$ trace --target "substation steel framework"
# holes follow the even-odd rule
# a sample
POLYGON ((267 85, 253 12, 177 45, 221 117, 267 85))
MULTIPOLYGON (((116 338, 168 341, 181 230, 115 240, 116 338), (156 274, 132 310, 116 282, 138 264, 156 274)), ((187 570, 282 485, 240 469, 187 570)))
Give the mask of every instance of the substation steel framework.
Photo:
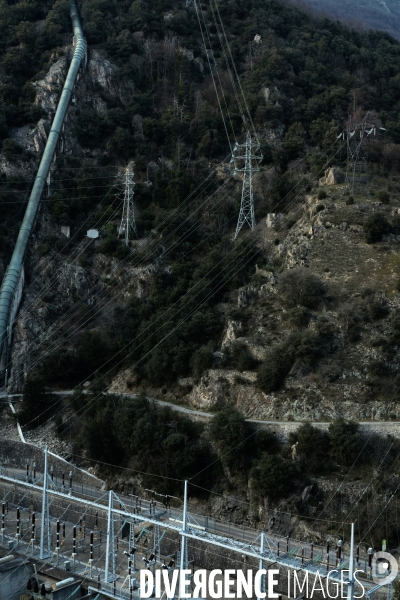
MULTIPOLYGON (((42 487, 35 484, 18 480, 4 475, 0 471, 0 479, 11 484, 17 484, 42 493, 43 502, 42 529, 46 535, 41 535, 40 552, 40 558, 45 559, 50 549, 44 545, 51 542, 47 534, 46 522, 50 523, 48 508, 48 499, 49 495, 64 499, 69 502, 73 501, 85 506, 108 514, 106 559, 104 579, 105 583, 115 582, 117 576, 116 572, 114 540, 114 520, 117 516, 135 522, 145 522, 151 524, 157 528, 161 527, 179 534, 181 538, 180 569, 187 569, 189 564, 187 546, 189 539, 202 543, 209 544, 228 550, 240 553, 257 560, 260 568, 265 568, 265 562, 271 566, 276 564, 293 570, 307 572, 315 576, 325 577, 321 572, 321 566, 312 561, 304 560, 303 553, 301 558, 286 552, 279 551, 279 545, 269 536, 263 532, 256 536, 254 540, 249 542, 214 534, 200 527, 193 516, 188 512, 187 501, 187 482, 185 482, 182 522, 182 526, 131 511, 114 491, 109 491, 109 498, 108 507, 102 504, 64 493, 48 487, 48 477, 45 470, 42 487), (115 508, 115 503, 119 504, 120 508, 115 508)), ((351 528, 350 556, 348 561, 329 573, 329 580, 336 583, 341 583, 340 570, 353 573, 354 555, 354 524, 351 528), (349 564, 349 569, 344 568, 349 564)), ((349 576, 344 581, 348 589, 347 600, 353 600, 354 574, 349 576)), ((370 598, 373 592, 382 587, 378 585, 370 589, 367 594, 370 598)))

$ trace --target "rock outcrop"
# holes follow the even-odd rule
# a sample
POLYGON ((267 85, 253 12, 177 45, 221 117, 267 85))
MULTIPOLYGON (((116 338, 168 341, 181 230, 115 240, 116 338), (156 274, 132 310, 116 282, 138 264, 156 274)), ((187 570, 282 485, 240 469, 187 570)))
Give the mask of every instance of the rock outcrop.
POLYGON ((319 186, 331 186, 339 184, 344 182, 344 175, 340 169, 336 167, 330 167, 325 171, 325 175, 319 181, 319 186))

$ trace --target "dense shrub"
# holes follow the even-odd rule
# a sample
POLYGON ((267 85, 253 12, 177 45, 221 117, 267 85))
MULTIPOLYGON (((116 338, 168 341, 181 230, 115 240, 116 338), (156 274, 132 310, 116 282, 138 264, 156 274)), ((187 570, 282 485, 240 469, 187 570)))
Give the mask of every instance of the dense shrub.
POLYGON ((268 430, 264 429, 258 429, 255 436, 255 445, 259 454, 265 453, 272 454, 277 453, 280 449, 280 445, 276 435, 272 432, 268 430))
POLYGON ((45 387, 43 379, 38 376, 31 376, 26 379, 23 390, 22 401, 22 405, 18 415, 19 422, 30 429, 38 426, 48 421, 53 415, 57 405, 57 400, 53 394, 47 393, 45 387))
POLYGON ((293 365, 293 356, 287 352, 285 347, 280 347, 271 351, 268 355, 258 371, 257 380, 258 387, 265 393, 269 394, 280 389, 283 385, 286 377, 289 373, 293 365))
POLYGON ((378 192, 377 196, 379 201, 383 203, 384 204, 389 204, 390 202, 390 197, 389 193, 385 190, 382 190, 378 192))
POLYGON ((213 364, 213 352, 209 346, 201 346, 193 355, 191 359, 191 364, 194 377, 198 379, 202 374, 206 370, 211 368, 213 364))
POLYGON ((293 308, 289 311, 288 316, 288 321, 291 326, 299 328, 302 327, 306 327, 310 321, 311 315, 310 311, 306 308, 302 306, 293 308))
POLYGON ((284 341, 270 351, 258 372, 257 383, 259 388, 266 393, 277 391, 283 386, 286 378, 296 361, 300 362, 308 369, 315 368, 321 358, 331 352, 333 344, 334 330, 329 322, 322 319, 316 323, 316 331, 306 330, 302 332, 294 332, 288 335, 284 341))
POLYGON ((380 360, 375 360, 369 364, 368 370, 371 375, 375 377, 384 377, 388 375, 390 371, 384 361, 380 360))
POLYGON ((376 213, 368 217, 364 223, 363 227, 365 239, 368 244, 372 244, 378 242, 382 240, 383 235, 390 233, 391 228, 390 224, 387 219, 384 215, 380 213, 376 213))
POLYGON ((107 371, 113 363, 112 359, 115 353, 115 349, 108 339, 104 338, 100 332, 91 330, 87 330, 76 337, 74 349, 64 348, 57 350, 47 357, 43 359, 39 371, 41 377, 46 384, 52 384, 59 383, 70 386, 79 384, 91 376, 104 365, 107 371))
POLYGON ((361 438, 359 432, 359 428, 358 424, 352 421, 347 421, 342 418, 338 418, 330 424, 328 431, 330 440, 331 452, 332 459, 343 465, 351 465, 357 459, 361 446, 361 438))
POLYGON ((400 314, 396 311, 395 313, 394 311, 390 324, 391 328, 389 336, 389 340, 391 344, 400 346, 400 314))
POLYGON ((21 155, 23 152, 23 148, 16 142, 12 139, 5 139, 3 142, 2 151, 5 156, 8 160, 12 160, 17 155, 21 155))
MULTIPOLYGON (((144 471, 142 476, 147 485, 156 485, 158 490, 163 491, 163 479, 168 478, 184 479, 193 476, 216 460, 210 449, 203 441, 201 437, 203 426, 188 419, 167 408, 155 408, 143 395, 136 398, 123 398, 110 395, 102 399, 101 405, 87 411, 84 422, 84 444, 90 458, 117 465, 126 465, 128 461, 134 461, 138 469, 144 471), (145 474, 152 473, 154 477, 145 474), (161 481, 157 475, 162 475, 161 481)), ((199 481, 208 485, 213 474, 213 469, 207 469, 199 481)), ((170 480, 164 486, 166 493, 175 485, 170 480)))
POLYGON ((289 433, 289 444, 290 446, 298 442, 297 453, 300 460, 304 465, 308 472, 315 474, 319 474, 328 469, 329 463, 329 438, 328 434, 313 426, 309 423, 305 423, 298 428, 296 432, 289 433))
POLYGON ((304 147, 305 137, 306 133, 304 128, 301 123, 293 123, 289 128, 285 135, 283 139, 282 145, 286 153, 288 160, 292 160, 298 157, 301 153, 304 147))
POLYGON ((297 464, 290 460, 285 459, 281 456, 264 454, 255 467, 251 471, 252 488, 257 495, 274 500, 287 496, 294 487, 294 478, 299 472, 297 464))
POLYGON ((217 412, 211 421, 210 428, 210 436, 217 448, 220 454, 222 462, 236 471, 242 469, 246 464, 246 439, 248 436, 248 429, 243 415, 235 408, 231 406, 226 406, 217 412))
POLYGON ((258 365, 258 361, 253 358, 247 345, 241 342, 236 341, 232 345, 229 351, 229 356, 231 363, 236 369, 240 371, 252 370, 258 365))
POLYGON ((376 320, 384 318, 388 316, 389 312, 389 308, 386 303, 385 303, 380 300, 374 300, 368 304, 369 313, 372 319, 376 320))
POLYGON ((305 268, 298 268, 285 271, 281 277, 279 284, 279 290, 285 303, 289 308, 293 308, 299 305, 307 308, 314 309, 318 307, 326 292, 325 286, 318 277, 305 268))

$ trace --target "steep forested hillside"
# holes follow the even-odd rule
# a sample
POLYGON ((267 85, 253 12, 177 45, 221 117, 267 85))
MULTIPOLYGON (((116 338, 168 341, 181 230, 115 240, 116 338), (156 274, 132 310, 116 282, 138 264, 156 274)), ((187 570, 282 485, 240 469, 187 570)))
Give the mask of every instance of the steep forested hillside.
MULTIPOLYGON (((67 262, 70 254, 89 279, 81 291, 77 283, 70 299, 46 292, 39 299, 47 305, 44 326, 56 320, 68 344, 40 343, 35 346, 35 369, 41 368, 49 384, 75 385, 106 364, 105 373, 114 365, 137 364, 137 377, 160 387, 209 364, 209 350, 216 350, 226 321, 217 304, 228 299, 226 294, 249 282, 256 262, 269 260, 255 235, 240 244, 232 242, 241 183, 223 170, 207 180, 212 168, 230 154, 220 107, 221 103, 231 139, 243 139, 246 130, 240 114, 238 100, 227 69, 227 46, 220 43, 226 35, 264 158, 255 188, 257 222, 269 212, 290 212, 329 163, 344 161, 344 152, 334 142, 351 110, 373 111, 374 118, 389 131, 385 140, 375 141, 372 168, 382 175, 398 169, 397 136, 400 130, 398 101, 400 45, 385 34, 374 32, 360 33, 328 20, 314 20, 295 8, 274 0, 221 1, 216 5, 203 4, 197 15, 194 6, 163 0, 153 2, 94 0, 79 5, 92 59, 76 103, 71 106, 68 150, 57 159, 51 200, 45 205, 50 221, 36 250, 49 265, 60 251, 67 262), (115 234, 118 222, 117 172, 130 161, 134 161, 138 238, 152 241, 126 248, 115 234), (111 295, 118 280, 123 291, 128 284, 127 273, 117 269, 129 269, 133 288, 128 298, 115 290, 111 321, 101 309, 101 296, 111 295), (78 228, 95 223, 104 228, 100 246, 80 247, 83 232, 78 228), (55 231, 66 224, 77 234, 66 244, 55 231), (106 87, 96 68, 100 55, 110 71, 106 87), (217 96, 210 71, 210 49, 217 64, 217 96), (151 267, 150 272, 142 273, 141 291, 135 290, 136 268, 151 267), (100 271, 107 262, 106 277, 99 282, 100 271), (71 300, 78 304, 71 317, 71 300)), ((68 60, 68 51, 61 47, 69 29, 67 3, 61 1, 49 8, 38 2, 4 4, 2 73, 3 152, 2 214, 21 214, 17 199, 27 190, 27 172, 38 158, 18 144, 18 134, 26 123, 34 128, 44 109, 34 89, 50 62, 68 60)), ((8 258, 14 235, 5 222, 2 239, 8 258)))
MULTIPOLYGON (((77 142, 73 158, 66 158, 63 167, 67 184, 58 185, 48 210, 56 222, 78 225, 94 207, 101 192, 93 180, 85 181, 94 164, 104 186, 114 183, 103 176, 116 171, 103 168, 135 160, 135 199, 138 209, 138 238, 160 230, 168 236, 167 255, 159 262, 146 291, 115 307, 112 327, 91 320, 92 330, 77 338, 77 350, 58 350, 58 363, 49 358, 45 371, 48 382, 78 383, 122 348, 122 356, 129 353, 128 364, 138 362, 138 375, 159 386, 190 374, 196 350, 204 346, 216 347, 225 323, 216 309, 227 293, 248 281, 255 261, 265 259, 254 238, 246 238, 247 251, 232 242, 240 191, 236 180, 204 180, 211 168, 230 153, 194 6, 187 8, 173 2, 90 2, 81 4, 83 21, 91 51, 100 50, 117 68, 113 74, 113 86, 124 85, 124 94, 118 97, 93 89, 97 101, 88 99, 74 108, 74 130, 77 142), (198 215, 190 201, 174 212, 191 193, 205 204, 198 215), (214 278, 228 272, 232 262, 236 265, 235 276, 215 286, 214 278), (176 331, 160 346, 156 345, 175 327, 176 331), (66 366, 60 382, 60 360, 66 366), (86 158, 78 173, 79 155, 86 158), (216 189, 224 181, 222 192, 216 189), (182 241, 182 229, 188 231, 182 241), (166 321, 163 313, 170 308, 166 321)), ((400 61, 400 45, 383 33, 350 31, 335 22, 314 21, 300 11, 276 1, 219 2, 219 9, 254 125, 260 137, 264 159, 256 190, 256 210, 258 222, 278 204, 280 213, 290 206, 300 188, 290 191, 302 175, 312 168, 307 177, 311 183, 335 151, 327 155, 356 100, 357 110, 372 110, 394 137, 400 125, 397 98, 400 61), (294 170, 290 165, 297 159, 303 159, 294 170)), ((238 140, 245 132, 211 10, 203 4, 204 14, 225 95, 224 112, 228 114, 238 140)), ((80 259, 81 265, 89 269, 99 252, 136 267, 156 258, 149 250, 126 257, 126 248, 116 239, 114 227, 108 226, 100 248, 87 250, 80 259)), ((391 146, 383 155, 379 146, 373 155, 378 173, 397 168, 397 149, 391 146)), ((109 202, 116 208, 112 193, 109 202)), ((334 160, 344 160, 339 152, 334 160)))
MULTIPOLYGON (((83 0, 78 3, 89 48, 88 67, 75 88, 65 129, 64 150, 59 152, 52 169, 51 195, 44 199, 26 264, 27 286, 14 333, 9 388, 26 390, 20 418, 26 428, 45 423, 56 413, 57 432, 78 455, 179 478, 195 474, 215 458, 243 444, 244 452, 233 453, 213 474, 220 485, 245 490, 250 477, 257 500, 267 494, 274 501, 303 487, 319 473, 333 474, 349 465, 362 440, 355 424, 336 417, 398 419, 400 302, 398 277, 400 132, 400 44, 386 33, 351 29, 328 19, 315 18, 279 0, 220 0, 198 5, 167 0, 83 0), (104 389, 148 394, 210 410, 233 404, 247 416, 266 419, 335 419, 327 435, 307 427, 298 434, 305 458, 299 467, 291 463, 289 446, 280 444, 275 437, 250 431, 239 411, 226 407, 209 431, 150 405, 143 396, 124 402, 116 396, 102 396, 104 389), (340 137, 353 110, 355 119, 373 121, 379 134, 371 142, 369 164, 371 187, 354 196, 338 181, 320 180, 329 166, 344 174, 347 148, 340 137), (258 137, 263 158, 254 180, 256 231, 244 228, 234 242, 242 180, 230 164, 231 144, 244 139, 248 128, 258 137), (123 180, 128 164, 134 169, 136 232, 127 246, 117 233, 122 213, 123 180), (69 401, 46 397, 44 388, 78 388, 69 401), (342 456, 337 448, 345 437, 350 439, 349 452, 342 456), (317 441, 330 449, 323 457, 316 452, 317 441), (99 240, 85 237, 91 228, 99 230, 99 240)), ((9 260, 31 181, 47 135, 71 55, 71 31, 66 0, 50 3, 3 0, 0 6, 1 189, 0 202, 0 273, 9 260)), ((367 475, 374 468, 375 454, 367 460, 367 475)), ((214 485, 207 471, 202 484, 214 485)), ((316 492, 315 506, 324 501, 316 492)))

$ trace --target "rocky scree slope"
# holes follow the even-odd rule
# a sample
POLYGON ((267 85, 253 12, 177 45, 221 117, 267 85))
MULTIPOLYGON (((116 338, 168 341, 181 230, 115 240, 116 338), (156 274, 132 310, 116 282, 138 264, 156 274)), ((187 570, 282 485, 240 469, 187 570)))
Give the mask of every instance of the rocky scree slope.
MULTIPOLYGON (((180 378, 178 388, 163 391, 165 399, 180 400, 195 408, 215 410, 227 403, 237 406, 247 417, 266 420, 327 420, 339 416, 359 420, 386 420, 399 418, 398 390, 398 374, 399 363, 397 334, 399 319, 399 236, 391 233, 382 236, 382 242, 367 243, 365 236, 365 222, 379 214, 396 224, 399 210, 399 189, 396 183, 389 184, 394 191, 389 206, 371 197, 361 197, 349 204, 343 184, 317 188, 307 195, 304 204, 296 209, 298 220, 293 225, 291 215, 283 216, 273 228, 262 225, 262 245, 266 258, 265 262, 259 262, 251 275, 251 283, 230 294, 230 299, 219 306, 225 320, 225 329, 214 354, 214 366, 195 378, 180 378), (285 377, 268 393, 262 390, 262 364, 274 363, 278 351, 291 355, 285 377), (316 302, 288 296, 309 277, 315 277, 314 285, 322 284, 322 292, 316 302), (289 275, 293 277, 288 288, 279 284, 289 275), (298 344, 297 349, 284 349, 285 345, 298 344), (319 201, 322 191, 326 198, 319 201)), ((110 388, 115 391, 130 391, 135 377, 128 369, 117 378, 110 388)), ((388 185, 388 180, 378 180, 372 187, 372 194, 383 185, 388 185)))

